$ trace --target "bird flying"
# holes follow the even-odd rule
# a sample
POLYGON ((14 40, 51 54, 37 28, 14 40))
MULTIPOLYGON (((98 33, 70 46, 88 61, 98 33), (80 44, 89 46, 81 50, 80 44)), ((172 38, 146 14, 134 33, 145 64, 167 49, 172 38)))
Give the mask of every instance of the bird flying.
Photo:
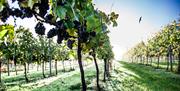
POLYGON ((139 24, 142 20, 142 15, 139 19, 139 24))

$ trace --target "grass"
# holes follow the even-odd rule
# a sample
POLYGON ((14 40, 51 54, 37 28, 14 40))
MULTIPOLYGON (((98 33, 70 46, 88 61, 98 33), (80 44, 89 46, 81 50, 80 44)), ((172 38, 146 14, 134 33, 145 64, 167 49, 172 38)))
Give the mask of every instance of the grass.
MULTIPOLYGON (((122 62, 116 62, 115 65, 115 69, 111 71, 111 75, 109 79, 108 79, 106 83, 103 83, 102 80, 103 75, 102 73, 103 69, 103 65, 102 64, 98 65, 100 66, 100 84, 102 88, 102 91, 179 91, 180 87, 180 75, 169 72, 164 69, 155 69, 157 68, 151 66, 147 66, 140 64, 131 63, 120 61, 122 62)), ((58 75, 59 77, 58 79, 48 84, 41 83, 39 83, 44 85, 37 87, 36 84, 28 86, 25 82, 24 77, 23 75, 18 76, 14 77, 9 77, 4 80, 7 86, 8 90, 9 91, 80 91, 81 87, 81 82, 79 70, 74 70, 76 71, 67 72, 63 73, 61 70, 58 75)), ((96 71, 94 65, 85 69, 85 75, 87 86, 87 90, 90 91, 94 91, 96 90, 96 86, 95 82, 96 78, 96 71)), ((40 73, 36 72, 38 73, 29 74, 29 78, 31 79, 31 82, 35 81, 39 81, 40 79, 44 79, 42 76, 41 71, 40 73)), ((46 75, 48 75, 48 71, 47 70, 46 75)), ((49 78, 48 78, 44 80, 49 80, 49 78)))
MULTIPOLYGON (((54 76, 49 78, 43 78, 42 73, 40 72, 36 72, 29 74, 28 75, 29 80, 30 78, 30 82, 28 83, 25 82, 24 75, 20 75, 14 76, 6 77, 5 76, 3 80, 6 85, 7 91, 79 91, 81 88, 81 82, 79 69, 76 69, 78 70, 64 72, 61 70, 57 73, 59 73, 58 76, 54 76), (50 81, 53 80, 50 78, 57 78, 57 80, 50 81), (45 80, 46 81, 44 81, 41 80, 45 80)), ((96 71, 94 65, 94 64, 90 65, 85 68, 85 75, 87 87, 88 90, 91 91, 94 89, 95 89, 94 79, 96 79, 96 71)), ((50 71, 46 71, 45 73, 47 77, 50 71)), ((100 68, 102 71, 102 67, 103 67, 101 64, 100 68)))
MULTIPOLYGON (((3 82, 4 82, 8 91, 17 91, 25 87, 22 86, 25 84, 27 84, 25 80, 25 78, 23 74, 15 76, 5 77, 3 78, 3 82)), ((41 71, 37 71, 39 72, 28 73, 29 84, 30 83, 32 83, 42 79, 44 79, 41 71)), ((47 77, 49 76, 49 70, 45 71, 46 78, 47 77)), ((58 70, 58 74, 62 74, 63 72, 63 70, 58 70)), ((55 71, 53 71, 52 76, 54 76, 55 75, 55 71)))
MULTIPOLYGON (((81 87, 81 83, 80 74, 78 71, 77 73, 68 77, 62 78, 59 79, 46 86, 45 86, 38 88, 37 88, 31 91, 80 91, 81 87)), ((95 86, 91 84, 93 84, 93 79, 96 78, 96 71, 94 67, 91 67, 85 70, 85 75, 87 87, 88 90, 91 91, 95 88, 92 87, 95 86)), ((100 66, 100 69, 102 69, 102 66, 100 66)))
MULTIPOLYGON (((167 67, 167 61, 165 60, 160 60, 159 64, 159 68, 162 69, 166 69, 167 67)), ((176 71, 178 66, 178 60, 174 60, 172 64, 173 64, 173 71, 176 71)), ((152 66, 157 67, 157 60, 153 60, 152 62, 152 66)), ((150 64, 150 59, 149 61, 149 66, 150 64)), ((146 60, 145 63, 146 65, 146 60)), ((169 65, 169 67, 170 67, 170 66, 169 65)))
POLYGON ((125 62, 121 62, 115 67, 117 67, 113 72, 111 77, 108 83, 108 86, 105 86, 110 88, 107 91, 109 90, 116 91, 122 90, 120 91, 179 91, 180 87, 180 75, 165 71, 166 70, 160 69, 155 69, 154 67, 142 65, 130 63, 125 62))

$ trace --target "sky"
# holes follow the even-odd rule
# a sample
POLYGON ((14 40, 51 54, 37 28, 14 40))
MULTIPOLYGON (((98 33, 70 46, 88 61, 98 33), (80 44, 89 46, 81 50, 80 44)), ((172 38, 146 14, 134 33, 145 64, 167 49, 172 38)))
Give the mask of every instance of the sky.
POLYGON ((115 59, 119 60, 123 57, 122 56, 127 50, 135 45, 141 41, 145 41, 150 38, 164 26, 169 23, 180 18, 180 0, 94 0, 95 7, 102 11, 106 12, 108 15, 108 13, 113 11, 120 15, 117 21, 118 23, 118 27, 109 27, 110 31, 111 31, 109 35, 110 37, 111 45, 113 46, 113 50, 115 54, 115 59), (141 23, 139 23, 139 19, 142 15, 142 19, 141 23))
MULTIPOLYGON (((123 54, 130 48, 137 44, 137 43, 141 41, 145 41, 149 38, 150 38, 157 32, 165 25, 171 22, 180 18, 180 0, 93 0, 94 5, 95 3, 95 8, 96 8, 108 14, 109 13, 113 11, 120 15, 117 21, 118 25, 119 26, 115 27, 109 26, 109 30, 111 31, 109 34, 111 45, 112 45, 116 60, 120 60, 121 59, 123 54), (139 23, 139 19, 142 15, 142 19, 141 23, 139 23)), ((32 30, 33 34, 35 34, 34 29, 35 24, 36 26, 36 21, 35 17, 30 19, 22 19, 24 20, 19 19, 18 18, 16 22, 18 26, 21 25, 32 30)), ((9 18, 7 23, 14 24, 14 22, 12 18, 13 17, 9 18)), ((46 24, 46 30, 48 30, 52 28, 50 25, 46 24)))

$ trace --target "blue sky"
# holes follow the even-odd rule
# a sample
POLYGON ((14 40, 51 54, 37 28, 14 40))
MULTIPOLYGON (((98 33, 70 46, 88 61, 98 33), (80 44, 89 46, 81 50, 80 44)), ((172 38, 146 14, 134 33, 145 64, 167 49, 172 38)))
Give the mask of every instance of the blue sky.
MULTIPOLYGON (((125 12, 134 12, 138 14, 149 21, 153 22, 156 25, 161 25, 165 24, 169 22, 173 19, 176 19, 180 13, 180 0, 94 0, 94 2, 95 4, 100 6, 101 8, 101 5, 105 5, 111 7, 113 3, 112 11, 115 10, 120 10, 116 12, 121 12, 121 10, 125 8, 128 10, 125 12)), ((108 9, 110 8, 105 8, 108 9)))
POLYGON ((174 20, 178 20, 176 19, 180 18, 180 0, 96 0, 92 1, 95 3, 96 8, 97 8, 108 13, 112 11, 114 11, 119 14, 118 25, 119 26, 115 28, 109 27, 110 31, 111 29, 110 35, 109 33, 111 43, 114 47, 113 52, 114 50, 115 54, 116 59, 121 59, 123 54, 124 53, 130 48, 134 46, 137 43, 143 40, 144 41, 153 36, 156 32, 160 30, 162 26, 164 26, 169 23, 173 21, 174 20), (142 21, 139 25, 138 21, 140 16, 142 16, 142 21))

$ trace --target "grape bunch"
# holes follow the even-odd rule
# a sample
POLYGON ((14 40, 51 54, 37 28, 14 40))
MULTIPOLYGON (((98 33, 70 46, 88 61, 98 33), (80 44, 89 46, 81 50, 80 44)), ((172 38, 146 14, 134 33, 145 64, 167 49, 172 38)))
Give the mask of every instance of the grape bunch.
POLYGON ((66 40, 70 38, 69 33, 65 30, 58 30, 57 35, 58 35, 57 40, 58 43, 60 44, 64 38, 65 41, 66 40))
POLYGON ((50 29, 50 30, 47 34, 47 38, 51 38, 57 35, 58 33, 58 29, 57 28, 54 28, 50 29))
POLYGON ((35 32, 40 35, 45 35, 45 28, 43 24, 44 23, 38 22, 35 27, 35 32))
POLYGON ((74 22, 73 20, 74 26, 75 29, 79 29, 79 31, 81 27, 81 23, 80 22, 75 20, 74 22))
POLYGON ((0 13, 0 19, 4 22, 6 22, 7 18, 12 14, 12 10, 10 8, 7 7, 3 8, 3 9, 0 13))
MULTIPOLYGON (((89 38, 89 33, 86 31, 86 23, 84 23, 84 25, 83 25, 79 21, 77 21, 76 20, 72 22, 74 23, 74 28, 78 30, 78 34, 81 42, 86 43, 88 41, 88 38, 89 38)), ((85 22, 86 22, 86 21, 85 22)))
POLYGON ((35 3, 33 6, 33 10, 39 9, 37 10, 40 12, 38 12, 41 17, 44 17, 46 15, 47 11, 48 9, 49 11, 49 7, 48 0, 41 0, 41 2, 39 3, 35 3))
POLYGON ((16 17, 20 17, 22 19, 27 18, 31 18, 33 15, 30 9, 31 8, 23 8, 19 9, 15 8, 16 9, 11 9, 8 7, 4 7, 2 11, 0 13, 0 19, 4 22, 6 22, 7 18, 9 18, 10 15, 11 17, 11 15, 16 17))
POLYGON ((63 37, 64 36, 58 35, 57 36, 57 42, 58 44, 62 43, 63 37))
POLYGON ((57 42, 58 44, 62 43, 63 38, 64 40, 62 30, 58 29, 57 34, 57 42))
POLYGON ((68 48, 72 49, 73 45, 73 42, 74 44, 75 40, 70 40, 70 38, 67 42, 67 44, 68 48))
POLYGON ((66 28, 64 24, 64 20, 63 19, 56 22, 58 28, 62 29, 60 30, 65 30, 66 28))
POLYGON ((56 22, 58 26, 57 27, 59 28, 57 34, 59 39, 58 40, 59 42, 57 43, 61 43, 61 42, 64 38, 66 40, 70 38, 70 36, 68 32, 67 31, 66 32, 67 28, 65 25, 64 20, 61 20, 56 22))
POLYGON ((33 15, 33 13, 32 13, 30 8, 21 8, 20 10, 18 9, 14 9, 12 12, 12 16, 19 17, 22 19, 27 18, 31 18, 33 15))
POLYGON ((49 15, 46 15, 45 19, 51 21, 53 19, 53 15, 51 14, 47 14, 49 15))
POLYGON ((82 43, 86 43, 88 41, 89 37, 89 33, 85 31, 84 31, 80 32, 80 33, 79 37, 80 35, 80 39, 82 43))
POLYGON ((65 40, 69 39, 70 37, 69 33, 65 30, 63 32, 63 36, 65 40))
POLYGON ((22 17, 23 13, 22 11, 18 9, 14 9, 13 12, 13 14, 11 15, 18 17, 22 17))
POLYGON ((28 17, 26 18, 31 18, 33 15, 30 8, 22 8, 23 13, 22 18, 28 17))
MULTIPOLYGON (((49 32, 48 31, 47 38, 51 38, 57 35, 57 42, 58 44, 62 43, 62 40, 66 40, 70 38, 70 36, 68 32, 67 31, 66 32, 67 28, 64 23, 64 20, 59 20, 61 21, 57 21, 56 24, 56 28, 52 28, 49 32)), ((47 15, 46 18, 50 19, 51 17, 51 15, 47 15)))

